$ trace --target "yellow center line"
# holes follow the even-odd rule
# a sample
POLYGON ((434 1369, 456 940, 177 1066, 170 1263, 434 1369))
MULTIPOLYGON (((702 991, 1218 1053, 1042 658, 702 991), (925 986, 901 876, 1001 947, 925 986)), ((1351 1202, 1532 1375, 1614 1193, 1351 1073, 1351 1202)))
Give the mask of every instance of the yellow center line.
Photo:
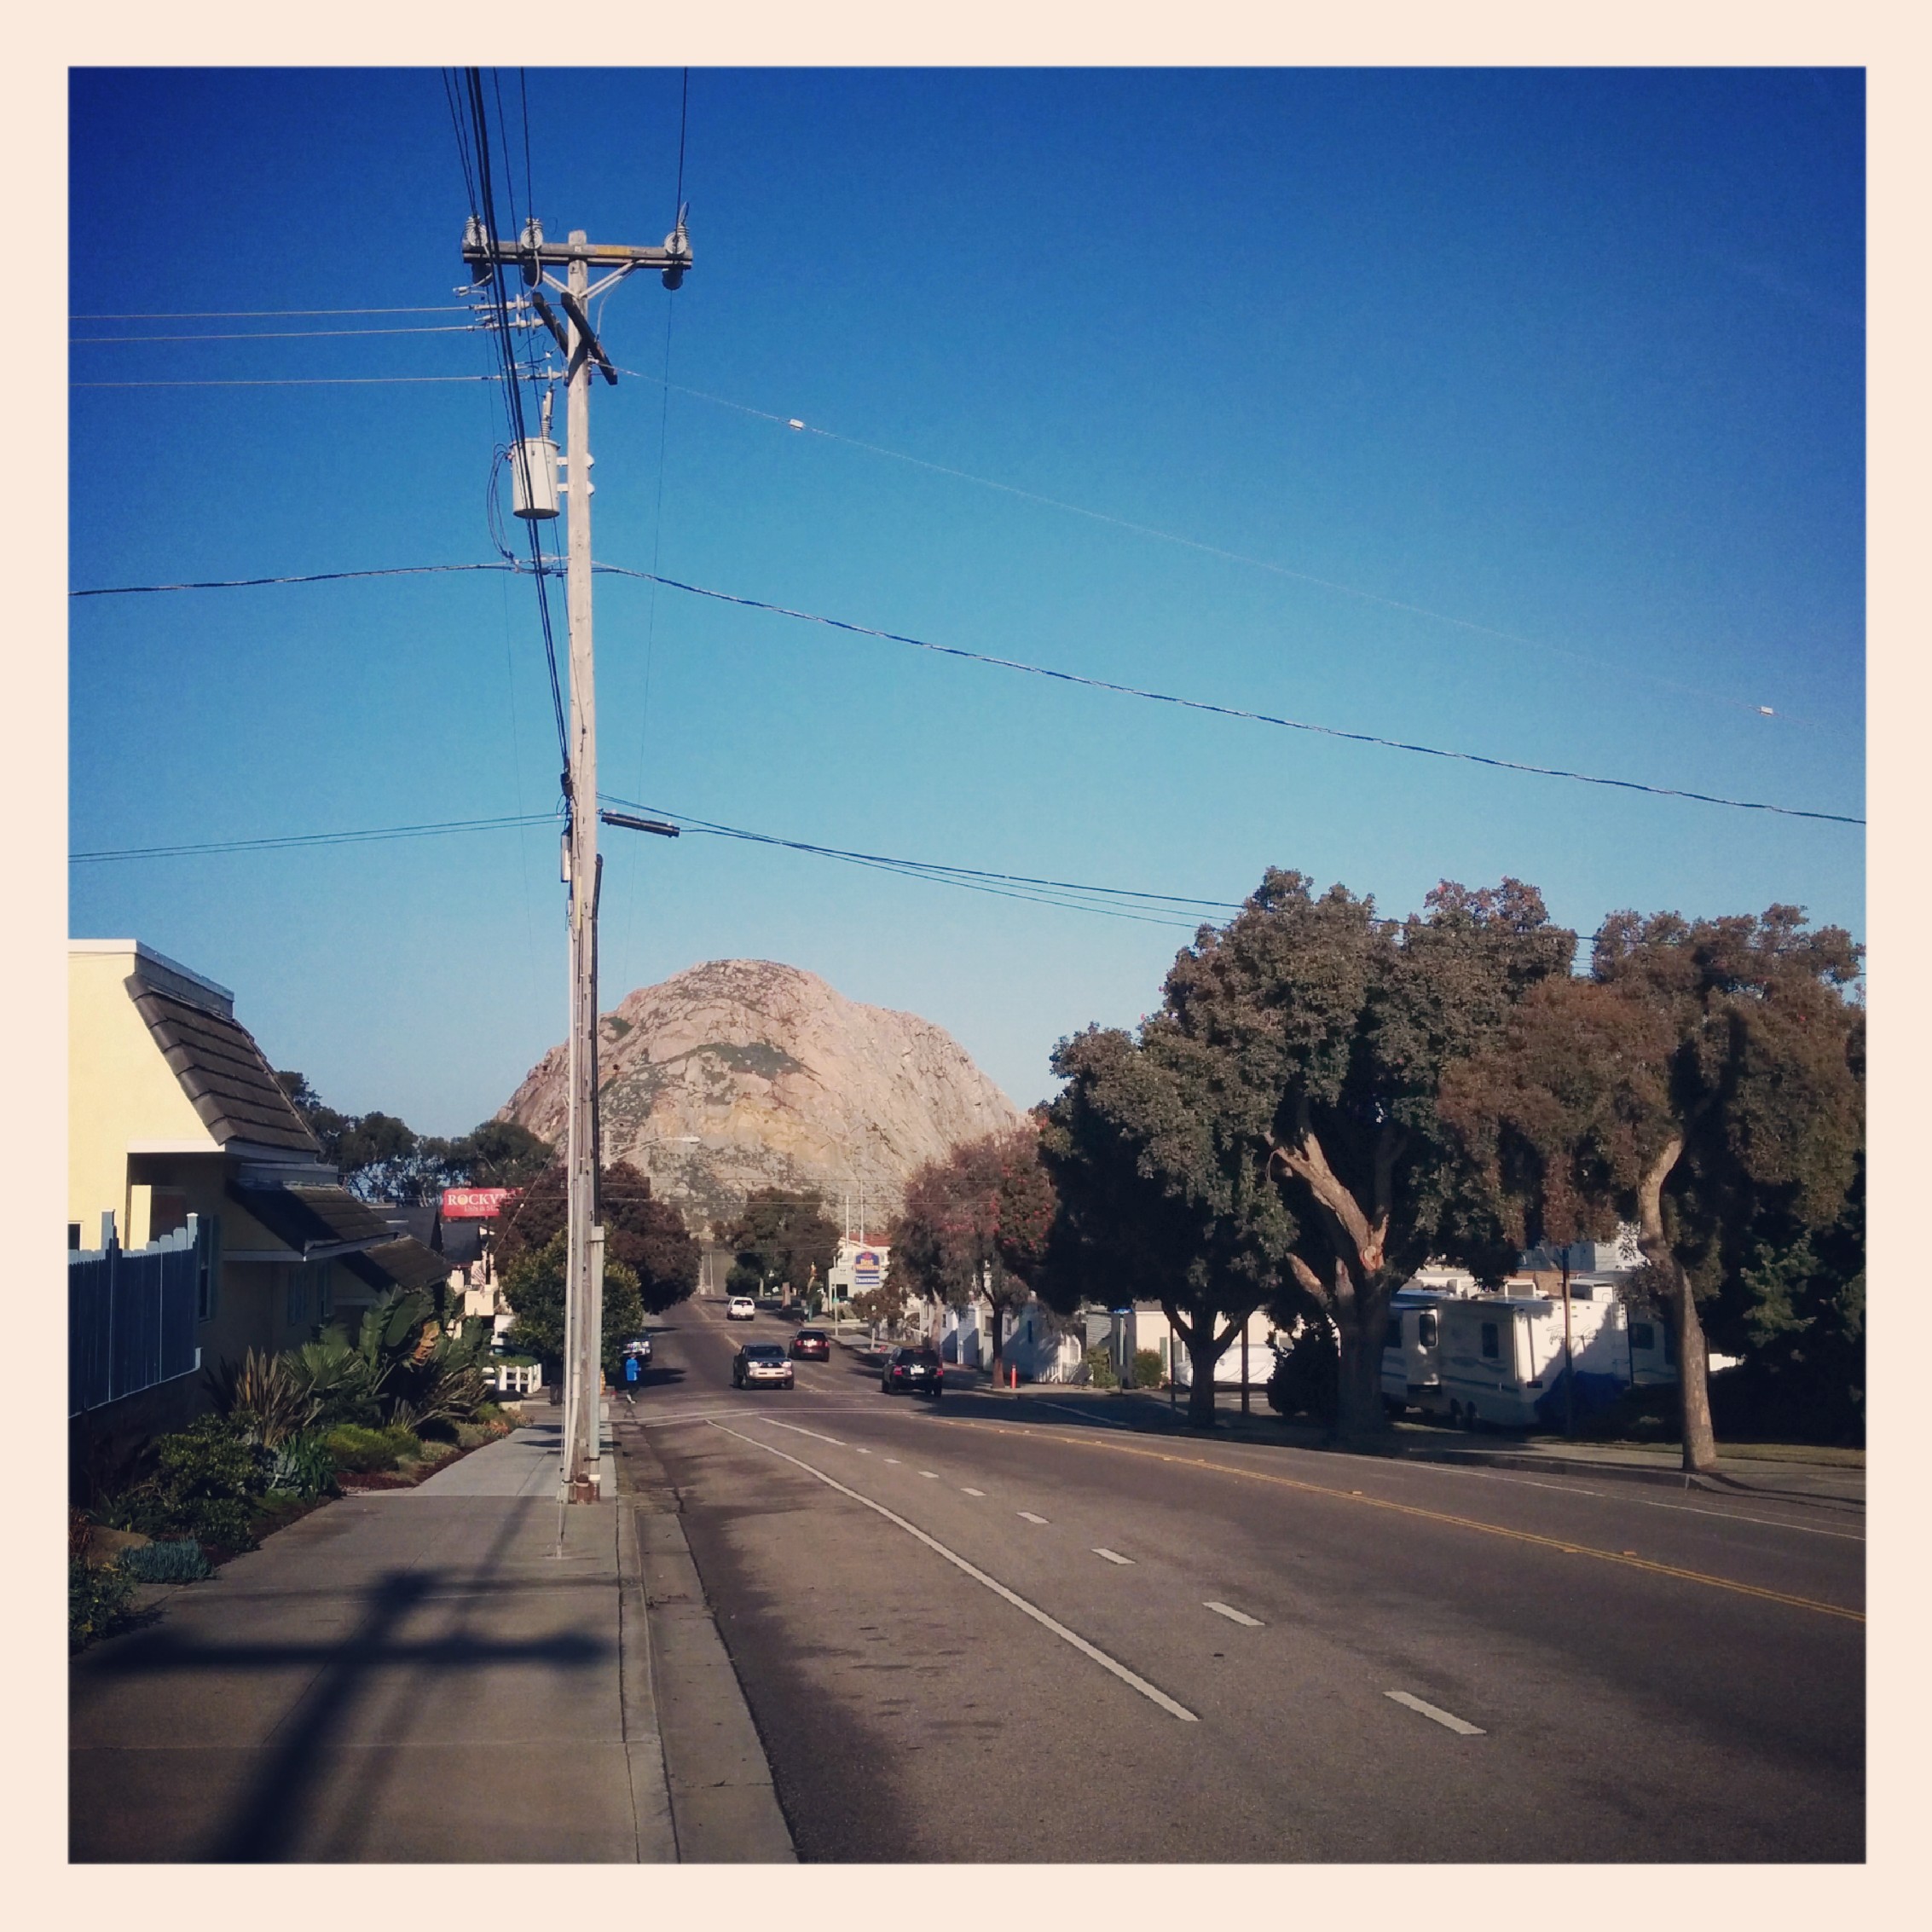
POLYGON ((984 1430, 1085 1447, 1185 1466, 1196 1467, 1497 1536, 1565 1553, 1582 1555, 1656 1575, 1672 1577, 1860 1623, 1866 1622, 1865 1613, 1816 1599, 1769 1589, 1731 1579, 1414 1505, 1192 1456, 1131 1447, 1118 1439, 952 1418, 944 1420, 940 1426, 984 1430))

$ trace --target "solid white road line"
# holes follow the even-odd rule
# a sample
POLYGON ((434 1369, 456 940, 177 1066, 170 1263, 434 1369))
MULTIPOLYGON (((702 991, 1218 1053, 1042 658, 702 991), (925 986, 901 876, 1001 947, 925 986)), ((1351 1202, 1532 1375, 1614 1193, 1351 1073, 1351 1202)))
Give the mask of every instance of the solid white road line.
POLYGON ((879 1514, 1180 1721, 1192 1722, 1200 1721, 1193 1713, 1115 1659, 894 1511, 851 1489, 813 1466, 773 1446, 714 1421, 710 1425, 724 1433, 790 1463, 841 1494, 879 1514))
POLYGON ((1117 1565, 1131 1566, 1134 1561, 1105 1547, 1095 1547, 1092 1553, 1117 1565))
POLYGON ((1048 1519, 1034 1513, 1024 1510, 1015 1513, 1022 1518, 1037 1525, 1047 1525, 1048 1519))
POLYGON ((745 1418, 766 1422, 772 1426, 788 1429, 835 1446, 847 1446, 840 1439, 832 1437, 795 1424, 780 1421, 774 1418, 766 1417, 745 1418))
POLYGON ((982 1498, 986 1495, 986 1492, 970 1486, 962 1486, 963 1493, 972 1496, 982 1498))
POLYGON ((1264 1628, 1262 1622, 1223 1602, 1209 1600, 1203 1606, 1245 1628, 1264 1628))
POLYGON ((1385 1694, 1387 1698, 1426 1717, 1461 1736, 1482 1736, 1487 1734, 1484 1730, 1408 1692, 1391 1690, 1385 1694))

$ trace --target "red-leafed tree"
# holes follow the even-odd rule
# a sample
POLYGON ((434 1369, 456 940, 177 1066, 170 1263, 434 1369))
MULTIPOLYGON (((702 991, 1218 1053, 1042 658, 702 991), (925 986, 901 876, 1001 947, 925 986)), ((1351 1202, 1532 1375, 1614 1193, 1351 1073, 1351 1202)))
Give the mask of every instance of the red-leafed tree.
POLYGON ((1057 1206, 1052 1184, 1038 1158, 1038 1124, 1031 1121, 963 1144, 915 1172, 907 1184, 904 1208, 892 1232, 891 1275, 911 1293, 958 1306, 983 1295, 993 1308, 992 1356, 996 1374, 1003 1352, 1006 1315, 1025 1300, 1043 1266, 1057 1206))

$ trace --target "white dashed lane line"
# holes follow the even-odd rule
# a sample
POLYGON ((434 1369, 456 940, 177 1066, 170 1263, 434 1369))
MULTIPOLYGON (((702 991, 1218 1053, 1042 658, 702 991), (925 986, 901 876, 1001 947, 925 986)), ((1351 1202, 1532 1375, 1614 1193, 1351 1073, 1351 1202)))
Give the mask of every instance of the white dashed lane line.
POLYGON ((931 1479, 938 1479, 938 1472, 928 1470, 922 1470, 918 1472, 922 1478, 931 1479))
POLYGON ((1021 1518, 1037 1525, 1047 1525, 1048 1519, 1030 1511, 1021 1510, 1016 1513, 1021 1518))
POLYGON ((1264 1628, 1262 1622, 1223 1602, 1209 1599, 1203 1606, 1237 1624, 1247 1628, 1264 1628))
POLYGON ((1388 1698, 1416 1712, 1461 1736, 1475 1737, 1487 1735, 1484 1730, 1406 1692, 1390 1691, 1384 1693, 1388 1698))
POLYGON ((899 1466, 899 1459, 888 1457, 882 1460, 889 1466, 899 1466))
POLYGON ((737 1440, 785 1461, 897 1527, 1182 1722, 1197 1722, 1196 1715, 1119 1661, 886 1506, 844 1484, 818 1468, 767 1443, 714 1422, 710 1425, 737 1440))
POLYGON ((970 1486, 963 1486, 963 1493, 975 1497, 983 1498, 986 1492, 970 1486))
POLYGON ((1116 1565, 1131 1566, 1134 1561, 1108 1548, 1096 1546, 1091 1553, 1116 1565))

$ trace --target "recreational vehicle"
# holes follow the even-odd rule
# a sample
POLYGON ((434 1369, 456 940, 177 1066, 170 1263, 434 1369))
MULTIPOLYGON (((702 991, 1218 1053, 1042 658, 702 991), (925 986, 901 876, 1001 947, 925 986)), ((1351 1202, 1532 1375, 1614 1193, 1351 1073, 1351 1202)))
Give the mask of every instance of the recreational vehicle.
POLYGON ((1413 1402, 1425 1411, 1469 1426, 1480 1423, 1520 1427, 1561 1425, 1566 1414, 1565 1373, 1573 1383, 1575 1413, 1580 1418, 1611 1404, 1634 1382, 1650 1386, 1676 1380, 1663 1321, 1642 1310, 1633 1311, 1603 1283, 1572 1282, 1567 1351, 1563 1304, 1556 1299, 1515 1295, 1484 1296, 1438 1303, 1433 1381, 1423 1377, 1413 1402))

